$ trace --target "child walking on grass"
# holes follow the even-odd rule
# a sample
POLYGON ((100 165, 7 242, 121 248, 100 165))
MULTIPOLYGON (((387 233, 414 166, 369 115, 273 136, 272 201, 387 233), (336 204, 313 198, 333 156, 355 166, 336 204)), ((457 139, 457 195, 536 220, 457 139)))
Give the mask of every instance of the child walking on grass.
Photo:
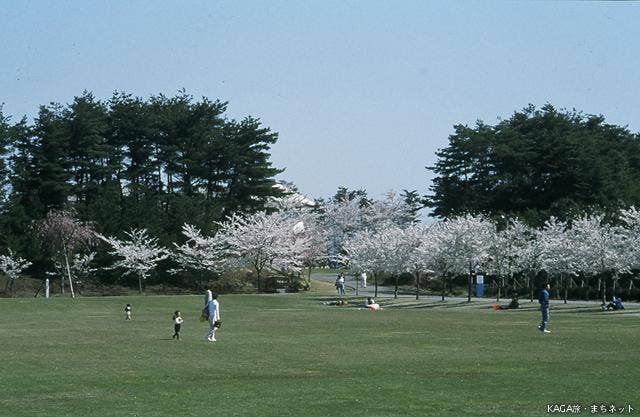
POLYGON ((172 338, 180 340, 180 336, 181 324, 183 323, 183 319, 180 311, 176 310, 173 315, 174 329, 174 334, 172 338))

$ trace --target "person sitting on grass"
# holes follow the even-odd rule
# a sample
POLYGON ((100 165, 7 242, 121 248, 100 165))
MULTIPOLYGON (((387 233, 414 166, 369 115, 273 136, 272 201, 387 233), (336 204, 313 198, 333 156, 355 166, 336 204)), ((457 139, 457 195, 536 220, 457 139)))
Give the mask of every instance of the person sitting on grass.
POLYGON ((621 298, 614 295, 612 301, 606 306, 606 310, 608 311, 612 309, 613 310, 623 310, 624 308, 621 298))
POLYGON ((376 311, 377 310, 382 310, 382 307, 377 303, 375 301, 372 297, 368 297, 367 299, 366 306, 368 310, 376 311))
POLYGON ((346 300, 337 300, 333 301, 327 301, 322 303, 322 304, 327 305, 334 305, 339 306, 348 304, 348 301, 346 300))

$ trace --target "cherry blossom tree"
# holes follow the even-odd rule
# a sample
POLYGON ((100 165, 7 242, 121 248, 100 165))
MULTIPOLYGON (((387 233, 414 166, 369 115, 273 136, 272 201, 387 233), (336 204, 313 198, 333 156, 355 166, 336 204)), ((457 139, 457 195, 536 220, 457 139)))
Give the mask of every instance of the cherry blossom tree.
POLYGON ((182 229, 182 233, 187 239, 185 243, 179 246, 174 242, 175 250, 172 256, 182 269, 201 271, 207 271, 217 273, 224 269, 225 261, 225 243, 219 234, 210 237, 204 236, 200 230, 194 226, 185 223, 182 229))
MULTIPOLYGON (((624 250, 625 264, 631 269, 636 270, 640 270, 640 212, 633 206, 620 212, 620 219, 623 227, 620 231, 624 239, 624 250)), ((633 278, 629 282, 629 289, 631 289, 633 285, 633 278)))
MULTIPOLYGON (((416 285, 419 286, 419 274, 428 270, 424 261, 427 258, 422 255, 428 251, 427 246, 432 242, 426 238, 429 228, 422 225, 411 223, 403 227, 393 223, 389 222, 384 226, 372 231, 367 229, 359 231, 344 243, 344 251, 340 258, 341 262, 356 272, 368 271, 374 274, 375 296, 377 296, 377 278, 380 273, 389 273, 395 280, 394 298, 398 295, 398 278, 402 273, 409 272, 416 275, 416 285), (419 247, 424 252, 418 252, 419 247)), ((418 286, 416 294, 418 297, 418 286)))
MULTIPOLYGON (((626 232, 621 228, 606 222, 603 215, 582 216, 573 221, 570 233, 570 239, 574 242, 580 242, 580 244, 574 245, 573 249, 577 267, 586 274, 599 277, 599 287, 602 287, 602 303, 606 303, 606 284, 601 283, 600 278, 604 274, 609 272, 612 276, 614 294, 620 273, 630 272, 626 248, 628 242, 625 238, 626 232)), ((565 285, 565 303, 567 297, 565 285)))
POLYGON ((367 204, 362 207, 362 222, 365 227, 375 230, 385 226, 389 223, 401 226, 416 222, 414 210, 409 205, 400 195, 393 191, 388 191, 382 200, 375 200, 367 204))
POLYGON ((530 301, 533 302, 535 289, 535 278, 543 268, 542 263, 542 258, 543 252, 539 236, 540 232, 536 229, 531 228, 516 220, 516 228, 519 229, 517 233, 515 248, 518 252, 514 259, 516 266, 516 270, 524 274, 526 281, 526 286, 529 290, 530 301))
POLYGON ((351 237, 359 231, 363 230, 362 215, 362 202, 358 199, 343 198, 339 200, 327 203, 323 208, 324 214, 323 218, 324 222, 324 229, 326 230, 329 250, 328 256, 330 261, 339 263, 342 254, 344 241, 351 237))
POLYGON ((386 227, 390 224, 403 226, 415 221, 415 216, 413 208, 395 192, 388 192, 384 199, 371 201, 365 199, 345 197, 327 204, 324 208, 324 226, 328 237, 331 254, 331 260, 338 261, 343 258, 343 243, 359 231, 366 230, 373 232, 386 227))
POLYGON ((504 229, 499 231, 495 231, 489 243, 487 259, 485 263, 485 269, 493 275, 497 276, 498 284, 497 302, 500 300, 501 290, 505 285, 505 280, 511 281, 512 292, 515 292, 518 284, 514 274, 523 271, 528 260, 526 256, 530 253, 526 252, 530 242, 533 238, 532 230, 522 222, 514 219, 509 221, 504 229))
MULTIPOLYGON (((64 210, 52 210, 47 213, 47 217, 36 224, 36 230, 45 243, 52 251, 54 255, 54 264, 57 262, 63 265, 66 272, 72 297, 75 297, 72 278, 70 260, 73 256, 74 252, 83 246, 90 246, 95 240, 95 233, 93 227, 90 223, 80 221, 75 218, 73 212, 64 210)), ((61 291, 64 295, 64 279, 61 279, 61 291)))
POLYGON ((5 291, 9 290, 12 297, 15 296, 16 281, 24 270, 29 267, 32 263, 14 254, 11 249, 8 249, 8 255, 0 255, 0 271, 6 275, 8 279, 5 291))
POLYGON ((306 285, 308 286, 310 281, 311 268, 316 265, 325 262, 328 258, 328 234, 326 228, 323 226, 322 217, 316 202, 303 195, 298 192, 297 187, 291 184, 276 184, 275 187, 282 191, 284 195, 280 197, 272 197, 267 206, 277 211, 285 218, 295 222, 293 229, 294 233, 299 236, 305 236, 308 240, 308 248, 303 255, 303 265, 308 268, 309 272, 306 285))
POLYGON ((257 212, 253 214, 243 216, 236 214, 229 217, 226 222, 219 224, 220 228, 219 233, 226 246, 226 253, 240 264, 250 266, 256 274, 256 285, 259 293, 261 290, 261 278, 265 270, 270 270, 280 273, 291 273, 300 272, 304 265, 304 259, 309 250, 310 240, 304 224, 300 226, 300 219, 285 212, 257 212))
POLYGON ((416 291, 416 300, 419 300, 419 292, 420 278, 421 274, 431 274, 435 272, 433 269, 435 264, 434 255, 436 252, 436 243, 435 236, 432 232, 438 223, 434 223, 427 225, 418 223, 414 223, 407 227, 405 232, 408 240, 414 242, 412 245, 415 249, 411 252, 409 261, 410 267, 415 277, 416 291))
POLYGON ((435 224, 431 232, 434 240, 433 244, 434 250, 432 260, 434 269, 439 273, 442 279, 442 300, 445 300, 446 280, 452 276, 469 274, 471 280, 471 270, 474 259, 481 263, 487 258, 489 245, 495 234, 495 225, 481 216, 464 215, 439 222, 435 224))
POLYGON ((139 293, 142 293, 142 282, 146 280, 152 270, 156 268, 157 264, 161 261, 169 258, 170 252, 165 248, 158 245, 158 239, 148 236, 147 229, 133 229, 129 232, 125 232, 128 239, 122 240, 97 234, 98 237, 110 245, 112 249, 109 253, 119 258, 109 269, 117 269, 121 268, 125 270, 124 275, 134 274, 138 276, 139 293))
MULTIPOLYGON (((398 278, 402 273, 409 272, 416 275, 416 279, 417 287, 419 284, 419 273, 423 266, 421 259, 416 256, 417 249, 423 244, 427 242, 425 238, 424 229, 412 223, 404 227, 392 224, 385 228, 381 228, 377 233, 379 237, 380 245, 385 248, 383 262, 382 266, 384 271, 392 275, 395 281, 394 298, 397 298, 398 290, 398 278)), ((416 296, 419 293, 417 288, 416 296)))
POLYGON ((575 248, 575 243, 572 238, 570 230, 566 222, 563 222, 552 216, 544 225, 538 235, 542 250, 542 267, 548 274, 558 278, 558 282, 562 285, 567 285, 566 280, 568 276, 575 276, 580 269, 579 260, 576 255, 575 248))
POLYGON ((378 285, 378 277, 385 269, 385 247, 375 232, 366 229, 357 231, 348 239, 343 244, 343 250, 336 259, 351 270, 357 272, 369 272, 373 275, 374 283, 374 296, 377 297, 378 285))

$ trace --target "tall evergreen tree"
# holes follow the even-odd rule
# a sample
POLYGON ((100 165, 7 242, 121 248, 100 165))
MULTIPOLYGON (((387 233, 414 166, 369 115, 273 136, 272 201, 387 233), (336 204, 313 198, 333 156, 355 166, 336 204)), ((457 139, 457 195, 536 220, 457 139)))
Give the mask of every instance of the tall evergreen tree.
POLYGON ((8 192, 8 188, 10 180, 10 172, 8 164, 8 161, 10 149, 11 134, 10 118, 4 116, 2 104, 0 104, 0 211, 4 209, 8 192))
POLYGON ((35 141, 33 151, 34 185, 37 189, 37 195, 45 211, 39 215, 40 219, 50 209, 60 209, 67 203, 70 192, 70 183, 71 176, 68 156, 69 152, 69 142, 70 136, 68 126, 66 122, 62 106, 58 104, 51 104, 47 106, 41 106, 33 129, 35 141))
POLYGON ((638 159, 640 144, 638 135, 631 133, 625 128, 604 123, 604 117, 587 115, 574 111, 559 111, 549 104, 539 110, 530 106, 494 126, 478 122, 474 128, 458 125, 449 139, 449 146, 437 152, 438 160, 431 169, 436 175, 431 188, 432 194, 426 197, 426 204, 433 209, 432 215, 446 217, 466 213, 503 214, 519 216, 534 225, 540 225, 551 216, 565 219, 590 207, 613 210, 623 205, 639 204, 640 200, 640 165, 638 159))
POLYGON ((230 148, 228 155, 229 164, 227 193, 224 201, 225 213, 244 212, 253 212, 261 210, 270 196, 279 195, 279 191, 273 188, 275 184, 274 176, 284 171, 273 167, 269 159, 270 146, 277 141, 277 133, 271 132, 269 128, 262 127, 259 120, 248 116, 240 122, 232 121, 228 122, 226 132, 228 144, 230 148))
POLYGON ((65 113, 69 127, 69 161, 73 187, 72 191, 76 200, 76 207, 90 204, 99 198, 105 185, 117 177, 120 161, 112 157, 116 152, 115 148, 108 138, 108 128, 107 109, 104 104, 94 99, 93 95, 85 91, 82 96, 76 97, 65 113))

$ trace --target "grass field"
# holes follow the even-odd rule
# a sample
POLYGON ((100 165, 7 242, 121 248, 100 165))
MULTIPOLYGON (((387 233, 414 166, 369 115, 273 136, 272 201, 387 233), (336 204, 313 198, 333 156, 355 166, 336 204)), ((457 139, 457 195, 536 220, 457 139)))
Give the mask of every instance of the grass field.
POLYGON ((552 304, 550 334, 542 335, 536 328, 540 312, 526 301, 522 310, 492 312, 488 303, 468 305, 458 301, 399 302, 387 305, 384 311, 371 312, 352 306, 324 306, 320 302, 328 296, 307 293, 292 295, 224 295, 220 297, 223 325, 215 344, 204 341, 207 325, 197 320, 202 302, 201 296, 162 296, 32 299, 1 299, 0 416, 29 416, 403 416, 547 416, 547 404, 581 404, 583 415, 591 415, 589 405, 631 405, 636 416, 640 407, 638 354, 640 350, 640 312, 636 306, 621 313, 600 313, 595 306, 552 304), (171 312, 180 308, 185 318, 181 341, 172 340, 171 312), (134 321, 124 322, 123 309, 127 302, 134 306, 134 321))

